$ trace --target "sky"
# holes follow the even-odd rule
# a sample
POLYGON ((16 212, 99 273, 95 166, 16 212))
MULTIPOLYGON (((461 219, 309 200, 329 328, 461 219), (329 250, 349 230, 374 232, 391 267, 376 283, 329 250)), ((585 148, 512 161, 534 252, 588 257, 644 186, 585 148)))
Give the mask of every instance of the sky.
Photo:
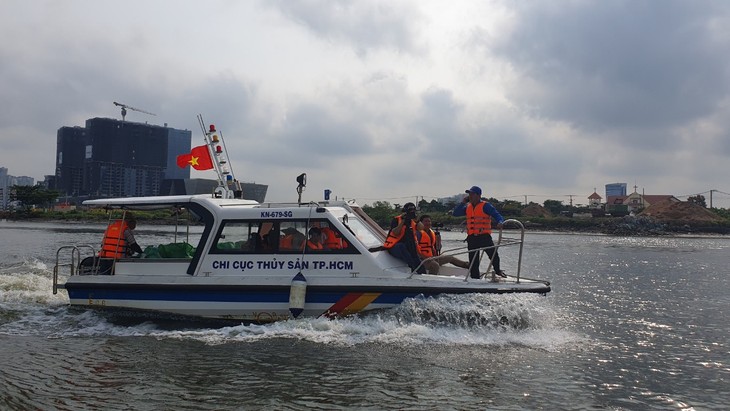
MULTIPOLYGON (((548 199, 584 204, 594 189, 605 198, 605 184, 622 182, 644 194, 672 194, 685 201, 688 195, 713 193, 713 206, 730 207, 730 1, 558 0, 554 1, 316 0, 205 0, 49 1, 3 0, 0 6, 0 165, 16 176, 28 175, 38 180, 55 171, 56 131, 63 126, 84 126, 86 119, 98 117, 122 118, 114 100, 157 115, 129 111, 127 120, 193 130, 193 146, 204 141, 195 116, 199 115, 223 132, 237 179, 269 185, 267 201, 296 201, 296 175, 308 173, 303 200, 321 200, 324 188, 332 190, 332 195, 366 204, 381 200, 393 203, 450 196, 478 184, 487 197, 542 203, 548 199)), ((210 172, 192 172, 192 178, 215 178, 210 172)))

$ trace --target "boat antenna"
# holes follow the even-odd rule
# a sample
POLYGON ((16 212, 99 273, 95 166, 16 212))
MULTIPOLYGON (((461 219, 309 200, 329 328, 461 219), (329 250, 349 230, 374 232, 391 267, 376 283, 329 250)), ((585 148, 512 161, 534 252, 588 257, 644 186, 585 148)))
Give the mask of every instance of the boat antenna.
POLYGON ((214 191, 214 197, 219 198, 242 198, 242 190, 240 182, 236 179, 230 166, 226 147, 221 133, 216 129, 215 125, 210 124, 207 128, 201 114, 199 114, 198 119, 210 157, 214 160, 213 165, 218 177, 218 186, 214 191))
POLYGON ((298 204, 301 204, 301 196, 303 191, 306 186, 306 173, 302 173, 295 179, 298 183, 296 190, 298 194, 298 204))

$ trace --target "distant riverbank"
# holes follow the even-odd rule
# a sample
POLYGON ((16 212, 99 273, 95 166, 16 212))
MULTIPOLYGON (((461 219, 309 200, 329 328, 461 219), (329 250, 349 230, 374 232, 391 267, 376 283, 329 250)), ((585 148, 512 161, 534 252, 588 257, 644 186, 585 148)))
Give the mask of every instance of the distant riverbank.
POLYGON ((665 235, 688 234, 730 234, 730 221, 716 222, 681 220, 658 220, 650 217, 640 216, 628 216, 617 218, 600 218, 582 219, 560 218, 545 218, 531 219, 523 221, 527 229, 539 229, 553 231, 584 232, 595 232, 607 234, 627 236, 634 235, 665 235))
MULTIPOLYGON (((668 221, 662 221, 647 217, 626 216, 617 218, 557 218, 551 217, 543 218, 539 217, 517 218, 522 223, 527 231, 573 232, 580 233, 596 233, 626 236, 654 236, 688 234, 713 234, 730 235, 730 221, 720 222, 703 222, 678 220, 668 221)), ((445 225, 448 230, 462 230, 464 225, 445 225)), ((514 228, 510 224, 507 229, 514 228)))
MULTIPOLYGON (((651 217, 641 216, 627 216, 612 218, 524 217, 515 218, 523 223, 527 231, 578 232, 629 236, 633 235, 644 236, 653 236, 687 234, 713 234, 730 235, 730 220, 715 222, 684 220, 659 220, 651 217)), ((109 216, 106 212, 95 210, 88 211, 54 212, 35 211, 28 213, 7 213, 1 217, 10 221, 66 222, 89 223, 105 223, 109 221, 109 216)), ((135 216, 141 224, 155 225, 174 224, 176 217, 166 210, 156 211, 134 211, 135 216)), ((463 218, 457 218, 446 214, 432 213, 434 221, 444 223, 444 229, 457 231, 463 229, 463 218)), ((388 226, 383 226, 384 230, 388 230, 388 226)), ((114 218, 121 218, 120 214, 114 218)))

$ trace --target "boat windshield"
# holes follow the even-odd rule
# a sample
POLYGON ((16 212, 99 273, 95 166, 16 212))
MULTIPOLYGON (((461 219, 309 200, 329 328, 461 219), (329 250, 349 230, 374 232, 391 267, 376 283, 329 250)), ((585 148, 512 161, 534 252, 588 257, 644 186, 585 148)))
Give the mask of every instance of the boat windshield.
POLYGON ((378 247, 382 245, 382 240, 374 233, 371 230, 364 222, 357 217, 350 216, 349 220, 346 224, 359 240, 368 248, 378 247))

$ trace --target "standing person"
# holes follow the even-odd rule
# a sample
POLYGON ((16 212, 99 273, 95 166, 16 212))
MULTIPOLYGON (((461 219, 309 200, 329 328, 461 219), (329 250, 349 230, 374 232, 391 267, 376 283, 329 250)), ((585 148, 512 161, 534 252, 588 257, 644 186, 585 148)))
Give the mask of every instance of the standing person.
MULTIPOLYGON (((504 220, 500 213, 489 203, 481 198, 482 192, 481 188, 477 186, 473 186, 464 192, 468 195, 461 204, 457 205, 453 211, 453 216, 461 216, 466 215, 467 239, 471 277, 476 279, 480 278, 480 271, 479 267, 481 250, 478 248, 493 247, 494 245, 491 235, 492 229, 492 219, 496 220, 497 227, 501 228, 504 220)), ((492 262, 496 274, 506 278, 506 274, 500 268, 500 260, 498 252, 496 248, 488 248, 486 251, 492 262)))
MULTIPOLYGON (((387 237, 383 246, 390 254, 404 262, 414 271, 419 267, 420 263, 417 247, 418 240, 417 235, 416 210, 415 204, 409 202, 404 205, 402 209, 403 213, 395 217, 391 220, 391 226, 387 237)), ((418 270, 419 275, 425 273, 425 267, 421 266, 418 270)))
POLYGON ((429 258, 434 256, 438 256, 438 258, 425 262, 424 264, 430 274, 438 274, 440 270, 440 266, 450 263, 461 268, 469 268, 469 263, 461 260, 451 255, 446 255, 440 256, 441 246, 441 242, 440 233, 436 232, 432 229, 432 221, 431 216, 424 214, 419 218, 422 228, 418 243, 419 247, 419 253, 424 259, 429 258))

